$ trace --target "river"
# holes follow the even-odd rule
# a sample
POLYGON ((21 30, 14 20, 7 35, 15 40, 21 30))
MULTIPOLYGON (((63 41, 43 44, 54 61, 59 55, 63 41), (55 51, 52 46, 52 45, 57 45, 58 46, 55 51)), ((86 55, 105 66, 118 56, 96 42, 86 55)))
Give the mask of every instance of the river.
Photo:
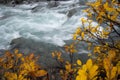
POLYGON ((57 7, 51 7, 51 8, 46 5, 48 3, 44 2, 29 4, 16 5, 15 7, 13 7, 0 5, 0 49, 4 49, 9 48, 9 45, 12 40, 16 38, 23 37, 29 39, 33 39, 37 41, 42 41, 46 43, 51 43, 58 46, 62 46, 65 45, 65 40, 70 40, 72 39, 72 35, 75 30, 77 27, 82 25, 79 18, 86 17, 86 14, 81 11, 85 8, 87 7, 84 5, 78 5, 80 4, 73 5, 73 3, 76 3, 72 0, 70 1, 61 1, 57 7), (68 16, 70 10, 73 12, 72 15, 68 16), (36 6, 37 6, 37 8, 33 10, 31 10, 36 6), (75 10, 76 12, 73 11, 75 10))

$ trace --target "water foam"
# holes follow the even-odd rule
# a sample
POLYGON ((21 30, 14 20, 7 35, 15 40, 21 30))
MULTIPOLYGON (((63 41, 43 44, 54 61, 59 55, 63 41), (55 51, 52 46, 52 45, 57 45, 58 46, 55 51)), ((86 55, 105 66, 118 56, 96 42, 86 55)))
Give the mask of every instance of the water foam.
POLYGON ((7 47, 11 40, 20 37, 24 37, 29 39, 30 38, 34 39, 38 41, 43 41, 45 42, 54 44, 59 46, 63 46, 65 44, 64 40, 68 40, 72 39, 72 35, 75 29, 80 25, 81 25, 79 18, 85 16, 85 14, 79 13, 78 15, 74 15, 70 18, 67 18, 66 14, 60 13, 59 12, 62 8, 63 11, 66 10, 66 7, 61 7, 61 9, 58 7, 55 9, 47 9, 46 7, 44 12, 39 12, 41 11, 34 13, 30 11, 32 10, 24 10, 23 8, 27 9, 32 7, 29 5, 20 5, 15 7, 14 8, 10 7, 6 7, 4 6, 0 7, 0 15, 4 16, 8 16, 4 19, 0 20, 0 41, 1 43, 0 48, 7 48, 5 47, 6 45, 7 47))

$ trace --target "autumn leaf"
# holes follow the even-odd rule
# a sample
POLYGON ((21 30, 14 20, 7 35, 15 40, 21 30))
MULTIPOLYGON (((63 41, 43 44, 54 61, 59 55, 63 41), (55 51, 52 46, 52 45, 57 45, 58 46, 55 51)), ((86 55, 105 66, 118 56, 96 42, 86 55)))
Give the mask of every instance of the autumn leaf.
POLYGON ((80 65, 82 65, 82 62, 79 60, 77 60, 77 64, 80 65))
POLYGON ((19 50, 17 49, 15 49, 14 53, 17 54, 19 50))
POLYGON ((79 70, 78 73, 79 74, 76 78, 76 80, 87 80, 87 75, 86 71, 82 70, 79 70))
POLYGON ((91 59, 88 59, 86 63, 87 69, 90 70, 93 64, 91 59))
POLYGON ((101 53, 100 48, 100 46, 96 46, 95 48, 94 46, 94 53, 101 53))
POLYGON ((44 76, 48 74, 47 73, 45 70, 39 70, 35 72, 35 76, 38 77, 44 76))
POLYGON ((33 59, 34 58, 34 54, 32 52, 29 56, 29 59, 33 59))
POLYGON ((90 79, 93 79, 98 73, 97 69, 98 71, 98 66, 97 65, 93 65, 91 69, 90 68, 89 73, 90 79))
POLYGON ((111 71, 111 79, 114 79, 116 77, 117 73, 117 67, 113 67, 111 71))
POLYGON ((83 31, 81 34, 81 38, 84 39, 85 35, 83 31))
POLYGON ((70 63, 69 63, 65 65, 65 69, 69 72, 72 70, 71 65, 70 63))

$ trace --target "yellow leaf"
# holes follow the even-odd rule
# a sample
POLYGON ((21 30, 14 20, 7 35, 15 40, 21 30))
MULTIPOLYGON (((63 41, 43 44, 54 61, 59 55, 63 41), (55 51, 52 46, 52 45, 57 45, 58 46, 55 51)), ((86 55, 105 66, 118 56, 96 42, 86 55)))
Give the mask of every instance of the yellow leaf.
POLYGON ((66 65, 65 66, 66 70, 69 72, 71 71, 71 64, 70 63, 66 65))
POLYGON ((90 18, 92 18, 92 13, 88 13, 87 16, 90 18))
POLYGON ((105 16, 105 12, 99 12, 99 16, 105 16))
POLYGON ((90 70, 93 64, 91 59, 88 59, 86 63, 87 69, 90 70))
POLYGON ((77 60, 77 64, 80 65, 82 65, 82 62, 79 60, 77 60))
POLYGON ((110 60, 107 58, 106 57, 103 61, 104 67, 107 73, 108 71, 109 73, 109 69, 111 66, 110 60))
POLYGON ((117 71, 119 75, 120 73, 120 60, 117 64, 117 68, 118 70, 117 71))
POLYGON ((103 5, 105 9, 109 7, 108 4, 108 2, 107 2, 103 5))
POLYGON ((52 56, 54 59, 55 55, 55 54, 56 53, 52 52, 52 56))
POLYGON ((5 72, 5 75, 4 75, 7 80, 18 80, 17 75, 16 73, 9 72, 5 72))
POLYGON ((82 23, 86 22, 88 21, 84 18, 81 18, 82 23))
POLYGON ((17 49, 15 49, 14 53, 17 54, 19 50, 17 49))
POLYGON ((114 79, 116 76, 117 71, 117 67, 113 67, 111 73, 111 79, 114 79))
POLYGON ((17 80, 28 80, 26 77, 25 79, 23 75, 19 75, 17 80))
POLYGON ((82 66, 82 70, 87 71, 87 66, 85 64, 82 66))
POLYGON ((82 70, 79 70, 78 73, 78 77, 77 75, 76 80, 87 80, 87 75, 86 71, 82 70))
POLYGON ((4 61, 4 58, 0 58, 0 63, 4 61))
POLYGON ((83 31, 81 34, 82 39, 84 39, 85 34, 84 33, 83 31))
POLYGON ((34 54, 32 52, 29 56, 29 59, 33 59, 34 58, 34 54))
POLYGON ((61 57, 61 52, 57 52, 57 58, 60 59, 61 57))
POLYGON ((80 34, 81 32, 81 28, 80 27, 76 29, 76 34, 80 34))
POLYGON ((92 56, 92 54, 90 53, 88 53, 88 56, 92 56))
POLYGON ((92 28, 91 32, 95 33, 96 31, 97 33, 97 28, 92 28))
POLYGON ((91 69, 89 71, 89 75, 90 79, 93 79, 98 73, 97 68, 98 70, 98 66, 97 65, 93 65, 91 69))
POLYGON ((94 53, 100 53, 100 48, 101 47, 98 46, 94 47, 94 53))
POLYGON ((48 73, 44 70, 37 70, 39 71, 35 72, 35 76, 38 77, 44 76, 48 73))
POLYGON ((22 57, 23 55, 20 53, 16 55, 18 58, 22 57))
POLYGON ((94 7, 97 7, 101 5, 101 2, 100 1, 96 1, 94 7))
POLYGON ((77 38, 77 34, 73 34, 73 40, 76 40, 77 38))
POLYGON ((115 50, 109 50, 108 52, 108 56, 110 60, 114 59, 116 55, 116 54, 115 50))
POLYGON ((22 56, 21 61, 24 62, 25 60, 24 56, 23 58, 22 56))

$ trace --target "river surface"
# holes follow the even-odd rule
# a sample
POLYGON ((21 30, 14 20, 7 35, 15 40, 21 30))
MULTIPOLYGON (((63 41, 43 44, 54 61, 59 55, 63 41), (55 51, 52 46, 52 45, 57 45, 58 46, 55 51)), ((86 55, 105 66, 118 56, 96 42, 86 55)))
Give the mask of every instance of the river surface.
POLYGON ((41 5, 42 5, 42 7, 34 11, 31 10, 31 8, 35 7, 38 3, 31 4, 27 5, 26 4, 18 5, 14 7, 11 7, 0 5, 0 49, 4 49, 8 48, 11 41, 12 40, 19 37, 23 37, 29 39, 33 39, 37 41, 42 41, 47 43, 51 43, 56 45, 58 46, 62 46, 66 43, 63 41, 67 40, 71 40, 72 39, 72 35, 75 30, 77 27, 82 25, 79 18, 86 17, 86 14, 81 11, 85 8, 87 7, 83 5, 70 5, 75 2, 71 1, 68 1, 64 2, 64 1, 60 3, 59 6, 50 8, 47 7, 45 2, 38 4, 41 5), (67 16, 69 10, 74 9, 72 8, 76 8, 77 12, 73 15, 70 17, 67 16))

